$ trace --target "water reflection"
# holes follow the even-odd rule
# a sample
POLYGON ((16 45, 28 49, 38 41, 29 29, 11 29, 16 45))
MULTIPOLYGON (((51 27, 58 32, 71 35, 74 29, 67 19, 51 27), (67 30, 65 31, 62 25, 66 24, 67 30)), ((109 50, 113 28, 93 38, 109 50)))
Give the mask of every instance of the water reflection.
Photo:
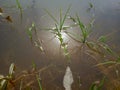
MULTIPOLYGON (((64 14, 65 12, 67 7, 72 3, 72 7, 70 11, 70 14, 74 16, 76 12, 80 15, 82 21, 87 24, 89 21, 91 17, 91 13, 94 13, 95 19, 95 25, 93 29, 94 33, 92 33, 94 39, 95 38, 99 36, 104 34, 105 35, 115 31, 117 31, 111 35, 112 41, 111 45, 112 47, 114 41, 114 45, 119 46, 119 42, 117 41, 120 41, 119 34, 120 29, 119 25, 120 21, 120 17, 119 3, 118 5, 119 0, 96 0, 98 1, 92 0, 60 0, 23 0, 19 2, 21 3, 23 10, 23 14, 22 23, 20 23, 19 11, 17 7, 9 8, 7 7, 15 6, 16 4, 15 0, 11 0, 11 2, 8 1, 10 0, 1 0, 0 5, 6 13, 10 14, 13 18, 13 22, 12 26, 8 23, 4 22, 0 23, 0 62, 3 62, 0 66, 0 73, 6 74, 8 71, 8 66, 9 66, 11 62, 15 62, 17 66, 20 71, 24 69, 30 68, 33 60, 36 64, 37 62, 37 67, 41 68, 48 65, 49 64, 54 64, 57 66, 54 68, 50 68, 51 72, 48 70, 50 76, 51 73, 51 77, 48 77, 44 74, 48 74, 46 70, 41 76, 45 82, 46 79, 51 79, 52 76, 53 80, 48 80, 49 82, 45 84, 46 89, 53 90, 57 88, 60 88, 57 90, 63 90, 62 81, 67 62, 66 58, 60 53, 60 47, 59 42, 57 38, 54 38, 54 34, 51 34, 53 33, 46 31, 44 31, 40 28, 47 28, 52 27, 54 26, 54 22, 47 15, 43 9, 45 8, 46 9, 50 10, 52 14, 56 17, 58 17, 59 9, 62 8, 64 14), (45 48, 46 54, 41 53, 38 49, 33 46, 26 33, 26 29, 30 26, 32 22, 35 22, 38 31, 38 35, 39 39, 43 40, 43 48, 45 48), (89 2, 92 2, 94 6, 95 10, 89 13, 85 11, 89 8, 89 2), (52 75, 56 77, 57 78, 53 78, 52 75), (52 85, 52 87, 49 86, 52 85), (57 85, 58 87, 55 86, 57 85)), ((63 32, 62 35, 65 40, 68 44, 69 49, 71 53, 71 65, 70 65, 73 72, 73 75, 75 82, 72 87, 75 90, 79 90, 79 86, 77 80, 79 79, 76 77, 80 76, 82 80, 82 84, 81 89, 83 90, 87 90, 91 83, 97 79, 101 79, 101 78, 103 74, 99 71, 100 70, 93 67, 93 66, 96 62, 93 61, 93 57, 92 59, 91 57, 84 55, 82 57, 81 52, 76 53, 77 49, 79 48, 75 48, 80 45, 72 39, 67 35, 63 32), (74 52, 73 54, 74 50, 75 49, 75 54, 74 52)), ((71 28, 70 31, 78 32, 78 28, 71 28)), ((71 23, 67 20, 66 25, 71 23)))

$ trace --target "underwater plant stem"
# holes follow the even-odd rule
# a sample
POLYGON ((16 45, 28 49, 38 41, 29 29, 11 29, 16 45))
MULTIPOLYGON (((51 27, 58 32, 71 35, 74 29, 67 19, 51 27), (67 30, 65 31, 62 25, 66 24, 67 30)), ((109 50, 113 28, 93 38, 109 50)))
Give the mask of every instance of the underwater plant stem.
POLYGON ((21 79, 20 84, 20 90, 22 90, 23 82, 21 79))
POLYGON ((39 76, 37 75, 36 74, 36 78, 38 82, 39 88, 39 90, 42 90, 42 87, 39 76))
POLYGON ((17 6, 18 7, 20 11, 20 16, 22 21, 23 15, 23 11, 20 3, 19 0, 16 0, 17 6))

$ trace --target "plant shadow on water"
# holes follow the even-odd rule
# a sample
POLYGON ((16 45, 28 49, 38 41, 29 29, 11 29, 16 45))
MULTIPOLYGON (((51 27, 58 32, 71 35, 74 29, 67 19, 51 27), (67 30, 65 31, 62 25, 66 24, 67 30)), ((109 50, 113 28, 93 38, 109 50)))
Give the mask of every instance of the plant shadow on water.
MULTIPOLYGON (((28 60, 23 62, 26 66, 28 63, 32 63, 31 68, 26 70, 23 68, 25 70, 16 70, 20 68, 16 65, 17 61, 10 61, 11 65, 10 65, 8 74, 6 75, 0 75, 0 89, 3 90, 18 90, 16 89, 25 90, 62 90, 66 89, 64 87, 66 83, 64 82, 63 77, 67 77, 67 81, 71 78, 72 78, 69 88, 69 90, 71 86, 72 90, 119 90, 120 86, 120 81, 119 83, 120 76, 119 74, 120 55, 113 50, 111 46, 107 43, 109 38, 107 35, 103 35, 95 37, 94 36, 93 30, 95 23, 95 17, 92 17, 89 23, 85 24, 83 23, 81 18, 78 14, 72 15, 70 13, 72 7, 70 6, 69 6, 65 13, 61 8, 59 11, 59 18, 56 18, 51 12, 46 9, 44 9, 45 13, 49 16, 44 16, 45 18, 50 17, 53 21, 49 24, 53 24, 52 27, 45 26, 46 24, 43 27, 37 23, 34 19, 31 19, 29 23, 26 24, 28 25, 21 24, 24 26, 19 29, 25 28, 24 29, 24 33, 23 37, 27 39, 24 45, 28 45, 29 46, 23 48, 28 48, 28 51, 27 49, 23 50, 23 51, 27 50, 29 53, 33 51, 33 53, 29 54, 23 53, 25 57, 30 57, 26 59, 31 59, 31 56, 26 56, 29 55, 34 54, 34 52, 38 52, 39 53, 35 53, 37 57, 36 58, 32 58, 33 60, 32 61, 28 61, 28 60), (69 79, 65 74, 67 73, 67 69, 69 71, 70 77, 69 79), (55 49, 53 48, 57 48, 57 50, 55 49), (39 62, 38 60, 39 58, 40 60, 39 62), (52 49, 51 51, 49 50, 52 49), (29 45, 28 44, 29 41, 29 45)), ((20 16, 23 24, 24 13, 21 5, 19 1, 20 0, 16 0, 18 9, 20 10, 20 16)), ((89 6, 87 10, 88 13, 93 9, 95 8, 93 4, 89 1, 89 6)), ((3 20, 4 19, 12 23, 14 23, 11 18, 10 15, 8 18, 1 16, 3 20)), ((1 7, 0 9, 0 13, 4 13, 1 7)), ((35 0, 31 1, 35 4, 35 0)), ((15 59, 17 58, 13 58, 11 59, 15 59)))

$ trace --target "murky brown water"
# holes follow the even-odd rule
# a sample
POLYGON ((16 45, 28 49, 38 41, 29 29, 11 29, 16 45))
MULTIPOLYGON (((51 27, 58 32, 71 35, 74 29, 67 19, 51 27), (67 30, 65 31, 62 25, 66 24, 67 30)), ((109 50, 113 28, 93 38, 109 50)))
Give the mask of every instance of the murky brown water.
MULTIPOLYGON (((0 64, 1 62, 0 69, 0 74, 7 74, 8 72, 9 65, 13 62, 16 64, 17 68, 17 72, 21 71, 25 69, 28 69, 32 67, 33 60, 36 64, 38 68, 43 68, 50 65, 51 64, 55 65, 44 71, 40 74, 41 76, 42 81, 44 90, 64 90, 63 83, 62 85, 63 79, 63 78, 67 64, 67 60, 64 56, 60 54, 59 43, 56 38, 52 39, 55 36, 49 32, 41 30, 41 26, 46 27, 48 27, 54 25, 53 21, 46 14, 43 9, 45 8, 52 12, 52 14, 58 17, 59 9, 62 8, 64 12, 71 3, 72 5, 72 9, 71 7, 70 13, 71 15, 75 15, 76 11, 80 15, 81 19, 84 23, 88 23, 93 13, 95 16, 95 23, 93 29, 92 38, 94 39, 101 35, 108 35, 110 39, 109 38, 108 44, 113 47, 116 52, 120 53, 119 47, 120 43, 119 44, 120 39, 119 35, 120 29, 120 1, 118 0, 90 0, 92 1, 86 0, 33 0, 20 0, 23 10, 23 18, 21 22, 19 11, 20 10, 15 7, 16 5, 15 0, 11 0, 10 4, 8 0, 0 0, 0 7, 3 8, 4 12, 9 15, 13 18, 13 23, 8 23, 5 21, 1 21, 0 19, 0 64), (35 22, 37 26, 38 33, 37 33, 40 40, 42 40, 42 44, 45 49, 46 54, 40 52, 38 48, 34 47, 31 42, 26 33, 26 29, 30 26, 32 22, 35 22), (92 2, 94 6, 95 10, 88 13, 86 10, 87 10, 89 6, 89 2, 92 2)), ((79 44, 70 38, 69 36, 65 35, 65 38, 68 43, 68 47, 70 52, 71 52, 71 61, 70 66, 73 73, 74 81, 73 85, 72 86, 73 90, 86 90, 90 87, 91 83, 97 80, 101 80, 104 74, 106 74, 101 71, 101 68, 97 68, 93 66, 97 63, 95 62, 93 58, 85 54, 81 54, 81 53, 77 47, 79 44), (82 86, 79 88, 78 78, 80 75, 82 86)), ((66 25, 68 24, 70 23, 66 23, 66 25)), ((77 31, 73 29, 75 32, 77 31)), ((103 88, 103 90, 107 90, 105 89, 103 88)))

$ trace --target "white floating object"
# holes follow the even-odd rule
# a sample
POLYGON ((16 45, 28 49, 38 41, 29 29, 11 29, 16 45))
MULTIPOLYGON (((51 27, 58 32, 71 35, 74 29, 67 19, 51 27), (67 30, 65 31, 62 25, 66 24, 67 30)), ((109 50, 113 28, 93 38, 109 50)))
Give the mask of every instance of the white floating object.
POLYGON ((73 82, 73 78, 72 71, 71 71, 69 66, 67 66, 65 74, 63 80, 63 85, 65 89, 66 90, 72 90, 71 87, 71 86, 73 82))

